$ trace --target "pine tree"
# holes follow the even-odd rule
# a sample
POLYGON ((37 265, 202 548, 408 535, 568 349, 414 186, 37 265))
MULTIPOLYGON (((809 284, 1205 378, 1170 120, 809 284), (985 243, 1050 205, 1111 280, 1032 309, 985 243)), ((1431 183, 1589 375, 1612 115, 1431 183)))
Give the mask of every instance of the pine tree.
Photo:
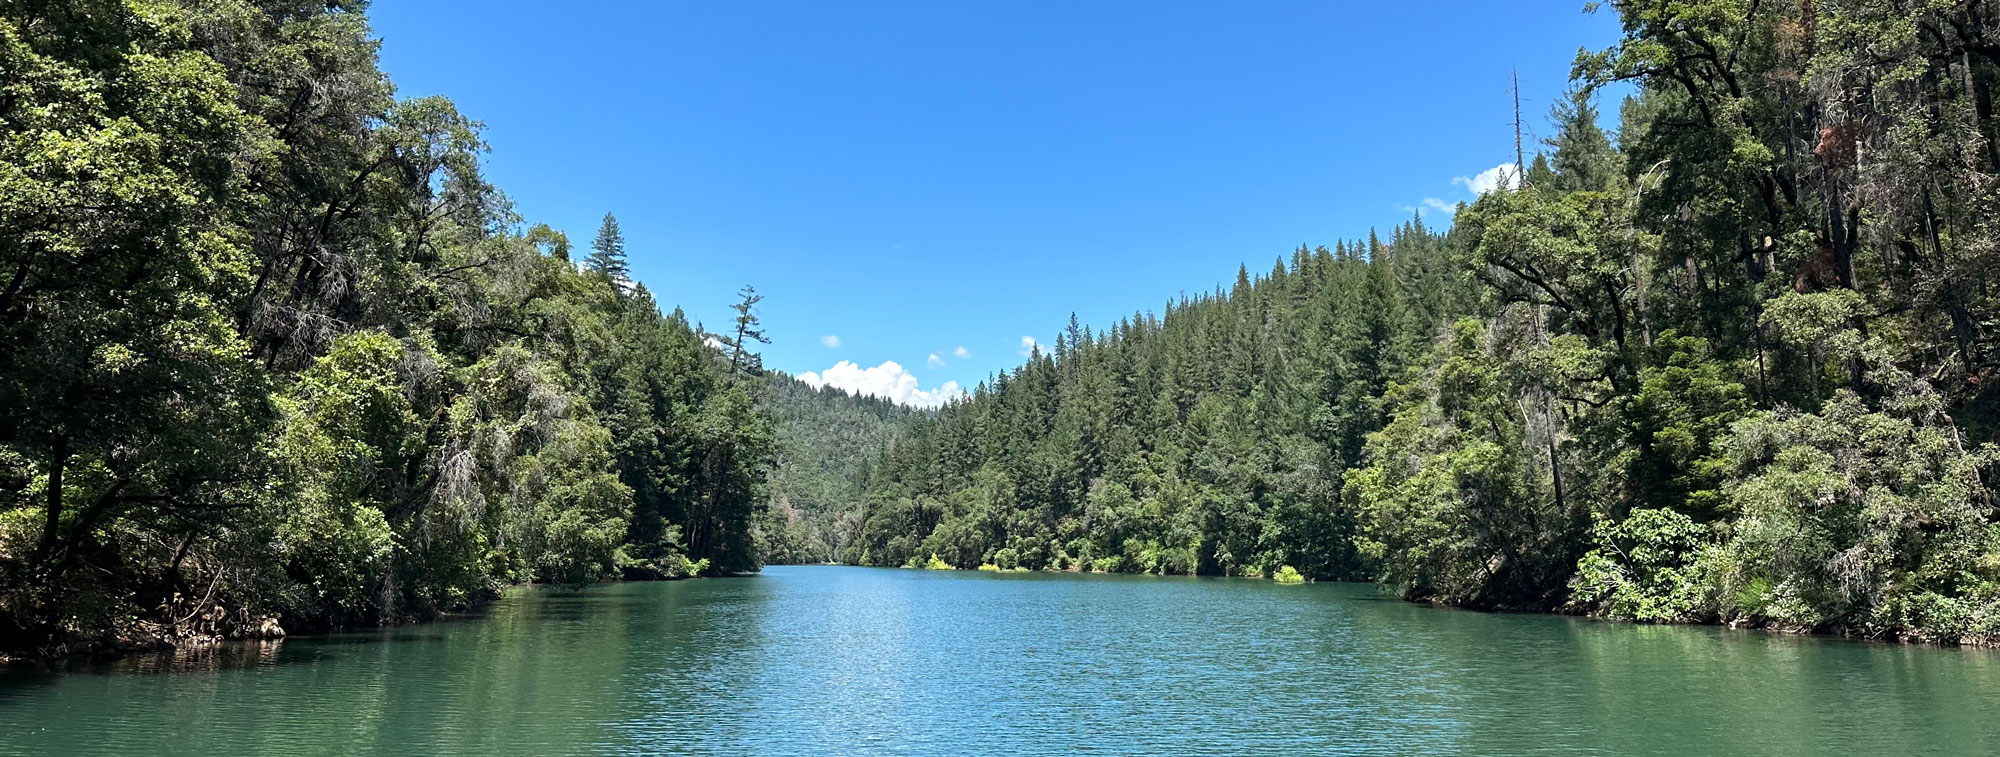
POLYGON ((1546 155, 1538 151, 1526 172, 1521 186, 1539 188, 1555 188, 1557 180, 1557 174, 1550 165, 1546 155))
POLYGON ((733 381, 747 373, 753 375, 762 374, 761 356, 746 349, 749 342, 767 344, 771 341, 762 330, 754 308, 764 297, 755 293, 754 287, 746 285, 740 292, 741 300, 731 307, 738 313, 734 321, 734 334, 724 343, 729 352, 730 374, 733 381))
POLYGON ((586 260, 586 267, 606 276, 615 282, 622 283, 629 281, 629 276, 624 239, 615 215, 607 213, 592 244, 592 252, 586 260))
POLYGON ((1555 150, 1549 164, 1556 175, 1556 186, 1566 191, 1603 191, 1609 188, 1621 169, 1619 155, 1597 123, 1598 112, 1592 102, 1590 90, 1580 88, 1571 91, 1566 99, 1555 106, 1551 119, 1560 130, 1557 137, 1545 142, 1555 150))

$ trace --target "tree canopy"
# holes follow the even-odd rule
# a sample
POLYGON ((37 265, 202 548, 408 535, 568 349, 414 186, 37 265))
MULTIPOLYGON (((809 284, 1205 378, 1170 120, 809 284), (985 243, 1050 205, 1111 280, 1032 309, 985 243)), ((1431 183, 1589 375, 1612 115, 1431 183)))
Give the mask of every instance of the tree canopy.
POLYGON ((1877 3, 1625 2, 1607 4, 1625 29, 1618 45, 1578 56, 1572 92, 1550 114, 1556 133, 1516 187, 1500 187, 1459 212, 1448 232, 1412 220, 1390 235, 1298 250, 1261 276, 1240 270, 1233 286, 1123 319, 1097 334, 1073 325, 1057 345, 892 439, 872 465, 861 533, 842 557, 865 564, 1001 565, 1078 570, 1270 575, 1290 567, 1309 577, 1378 579, 1407 597, 1482 607, 1559 610, 1649 621, 1722 622, 1914 639, 2000 642, 2000 525, 1995 525, 1996 293, 1996 123, 1989 90, 2000 73, 2000 14, 1980 0, 1893 7, 1877 3), (1595 92, 1616 81, 1636 84, 1614 136, 1599 128, 1595 92))
POLYGON ((397 621, 468 605, 504 583, 734 573, 759 567, 753 524, 763 504, 773 431, 725 359, 677 311, 663 314, 648 291, 626 278, 624 243, 608 214, 585 272, 571 266, 566 236, 540 225, 525 229, 505 196, 483 178, 480 127, 441 97, 398 99, 379 69, 360 4, 79 0, 0 5, 0 268, 0 653, 76 651, 107 645, 202 639, 397 621))

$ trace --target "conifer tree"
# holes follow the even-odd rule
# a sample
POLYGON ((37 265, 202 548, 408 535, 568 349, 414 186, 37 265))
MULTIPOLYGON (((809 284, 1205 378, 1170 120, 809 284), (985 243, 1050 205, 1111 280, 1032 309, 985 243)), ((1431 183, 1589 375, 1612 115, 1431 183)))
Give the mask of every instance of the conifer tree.
POLYGON ((1548 165, 1556 174, 1556 185, 1566 191, 1603 191, 1609 188, 1620 169, 1618 154, 1597 122, 1598 112, 1587 88, 1574 88, 1554 108, 1551 119, 1559 129, 1558 136, 1545 142, 1554 150, 1548 165))
POLYGON ((624 239, 617 220, 613 214, 606 213, 592 245, 592 253, 586 258, 586 266, 618 283, 630 281, 624 239))
POLYGON ((740 292, 741 300, 731 307, 737 314, 734 320, 733 334, 724 341, 728 352, 731 380, 738 379, 745 375, 757 375, 762 373, 761 357, 747 346, 751 343, 769 344, 770 340, 763 331, 756 313, 756 306, 764 297, 755 293, 754 287, 746 285, 740 292))

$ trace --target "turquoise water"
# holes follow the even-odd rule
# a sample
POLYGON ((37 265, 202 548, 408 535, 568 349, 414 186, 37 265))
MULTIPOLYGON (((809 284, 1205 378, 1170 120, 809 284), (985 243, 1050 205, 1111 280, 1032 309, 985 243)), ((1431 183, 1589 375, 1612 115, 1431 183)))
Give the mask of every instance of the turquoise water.
POLYGON ((0 754, 541 754, 586 753, 791 754, 1204 753, 2000 754, 2000 656, 1987 651, 1861 643, 1713 629, 1623 625, 1560 617, 1446 611, 1389 600, 1363 585, 1283 586, 1256 580, 918 571, 832 567, 774 567, 753 578, 516 591, 477 617, 366 634, 238 646, 183 660, 142 658, 62 673, 0 672, 0 754))

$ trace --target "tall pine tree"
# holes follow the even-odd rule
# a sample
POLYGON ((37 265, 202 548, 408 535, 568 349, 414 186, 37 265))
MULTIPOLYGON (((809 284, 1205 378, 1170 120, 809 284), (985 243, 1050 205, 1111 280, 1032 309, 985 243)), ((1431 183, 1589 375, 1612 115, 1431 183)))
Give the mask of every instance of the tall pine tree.
POLYGON ((617 220, 613 214, 607 213, 592 244, 592 252, 586 260, 586 267, 606 276, 615 282, 629 282, 629 273, 626 256, 624 239, 617 220))
POLYGON ((747 346, 750 342, 769 344, 770 340, 765 334, 755 313, 756 306, 764 297, 755 293, 754 287, 746 285, 740 293, 742 299, 732 307, 737 313, 734 323, 733 335, 725 342, 729 352, 730 374, 733 380, 745 374, 762 375, 761 357, 757 353, 749 351, 747 346))

